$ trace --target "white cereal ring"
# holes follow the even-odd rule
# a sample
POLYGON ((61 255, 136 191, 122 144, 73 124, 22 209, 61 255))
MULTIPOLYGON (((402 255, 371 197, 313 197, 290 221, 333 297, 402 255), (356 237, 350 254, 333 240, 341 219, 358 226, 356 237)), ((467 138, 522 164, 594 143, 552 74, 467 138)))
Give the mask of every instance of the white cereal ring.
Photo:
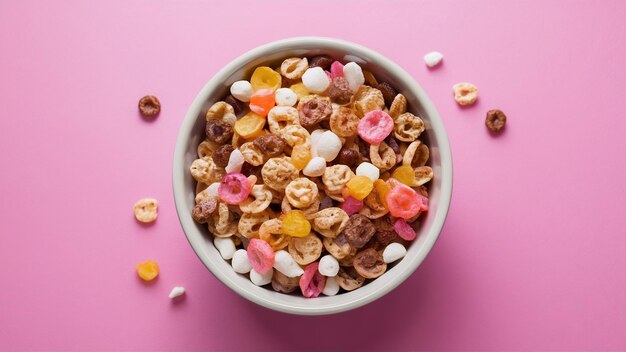
POLYGON ((296 262, 301 265, 307 265, 315 261, 320 257, 323 248, 322 241, 313 233, 311 233, 304 237, 292 237, 289 242, 288 249, 289 252, 296 262))
MULTIPOLYGON (((326 168, 322 177, 322 180, 328 193, 335 194, 341 193, 346 183, 355 175, 347 165, 338 164, 326 168)), ((394 156, 395 159, 395 153, 394 156)))
POLYGON ((285 190, 285 197, 292 206, 301 209, 306 208, 313 204, 318 197, 318 188, 316 184, 307 178, 301 177, 302 178, 297 178, 288 184, 285 190))
POLYGON ((262 212, 270 206, 272 199, 272 194, 269 188, 265 185, 254 185, 248 198, 241 202, 239 205, 239 207, 243 213, 258 213, 262 212))
POLYGON ((348 222, 349 218, 348 214, 340 208, 336 207, 328 207, 330 208, 322 209, 315 214, 311 225, 313 229, 324 237, 333 238, 337 237, 345 227, 348 222))

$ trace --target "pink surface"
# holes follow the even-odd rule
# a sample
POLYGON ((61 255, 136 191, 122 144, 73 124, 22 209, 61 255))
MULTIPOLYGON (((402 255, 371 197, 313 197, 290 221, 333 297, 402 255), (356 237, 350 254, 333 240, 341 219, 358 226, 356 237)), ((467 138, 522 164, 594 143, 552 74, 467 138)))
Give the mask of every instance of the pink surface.
POLYGON ((389 2, 383 8, 372 1, 316 1, 330 10, 303 19, 305 3, 282 0, 262 7, 261 2, 137 1, 0 1, 0 237, 0 350, 318 350, 342 348, 353 350, 538 350, 626 350, 626 234, 626 186, 624 182, 626 49, 626 3, 622 1, 473 1, 389 2), (386 297, 362 309, 331 317, 298 317, 272 312, 241 299, 210 275, 191 250, 177 221, 171 190, 171 159, 178 128, 189 104, 206 81, 227 62, 248 49, 272 40, 299 35, 333 36, 357 42, 381 52, 407 69, 432 97, 448 129, 455 162, 454 196, 445 230, 427 260, 408 281, 386 297), (152 226, 141 226, 132 218, 132 204, 146 195, 160 199, 160 219, 152 226), (451 85, 467 80, 481 88, 479 104, 462 110, 452 100, 451 85), (135 108, 139 97, 151 93, 160 97, 164 110, 155 122, 142 121, 135 108), (505 135, 493 139, 484 128, 485 111, 498 107, 510 118, 505 135), (163 273, 155 284, 146 286, 136 278, 134 264, 148 258, 158 259, 163 273), (434 49, 445 53, 444 65, 434 70, 426 69, 421 56, 434 49), (174 305, 166 296, 174 284, 187 287, 187 299, 174 305))

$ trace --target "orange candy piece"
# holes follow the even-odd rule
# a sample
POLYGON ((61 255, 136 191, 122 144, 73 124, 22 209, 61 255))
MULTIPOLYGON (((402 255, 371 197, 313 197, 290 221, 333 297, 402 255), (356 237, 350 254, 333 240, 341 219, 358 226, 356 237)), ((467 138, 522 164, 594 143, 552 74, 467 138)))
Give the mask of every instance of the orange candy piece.
POLYGON ((262 134, 263 128, 266 122, 265 118, 253 112, 249 112, 235 123, 234 128, 238 135, 245 139, 248 139, 260 136, 262 134))
POLYGON ((157 277, 159 273, 159 268, 158 264, 156 260, 147 260, 136 265, 136 269, 138 276, 142 279, 146 281, 150 281, 157 277))
POLYGON ((302 170, 308 163, 312 157, 310 144, 298 144, 293 147, 291 155, 291 162, 298 170, 302 170))
POLYGON ((403 165, 399 167, 393 172, 392 177, 404 184, 408 186, 413 186, 415 182, 415 172, 413 168, 409 165, 403 165))
POLYGON ((369 177, 361 175, 352 177, 348 182, 346 186, 350 195, 354 198, 358 200, 362 200, 368 196, 373 189, 373 183, 369 177))
POLYGON ((252 111, 263 117, 267 116, 269 112, 275 105, 274 90, 270 89, 260 89, 254 93, 251 97, 249 106, 252 111))

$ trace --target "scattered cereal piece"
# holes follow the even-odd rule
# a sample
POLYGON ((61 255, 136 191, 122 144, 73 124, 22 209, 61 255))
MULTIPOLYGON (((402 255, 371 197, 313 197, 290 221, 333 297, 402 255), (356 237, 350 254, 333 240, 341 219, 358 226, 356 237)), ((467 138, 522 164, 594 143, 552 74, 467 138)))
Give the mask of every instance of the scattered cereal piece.
POLYGON ((362 162, 356 169, 356 175, 359 176, 365 176, 369 177, 372 181, 373 182, 377 180, 380 176, 380 171, 376 166, 372 164, 367 162, 362 162))
POLYGON ((251 97, 254 92, 252 86, 249 81, 244 80, 240 80, 233 83, 230 88, 230 91, 233 96, 240 101, 245 102, 249 102, 251 97))
POLYGON ((302 82, 308 91, 315 93, 320 93, 324 92, 328 88, 330 84, 330 80, 329 78, 321 67, 311 67, 302 75, 302 82))
POLYGON ((318 269, 321 274, 327 277, 332 277, 336 276, 339 270, 339 264, 337 260, 332 255, 328 254, 320 259, 319 263, 319 267, 318 269))
POLYGON ((288 88, 279 88, 275 93, 275 101, 278 106, 294 106, 298 100, 298 97, 294 91, 288 88))
POLYGON ((319 263, 315 262, 310 264, 305 268, 304 273, 300 279, 300 286, 302 293, 304 297, 309 298, 317 297, 322 292, 325 285, 326 278, 318 272, 319 263))
POLYGON ((160 111, 161 107, 160 101, 155 96, 149 95, 141 98, 138 104, 139 109, 141 114, 146 117, 153 117, 157 115, 160 111))
POLYGON ((175 286, 170 292, 168 296, 171 299, 173 299, 182 295, 185 293, 185 288, 181 286, 175 286))
POLYGON ((159 268, 158 264, 156 260, 147 260, 136 265, 136 271, 139 277, 145 281, 150 281, 154 279, 158 276, 159 272, 159 268))
POLYGON ((273 269, 270 266, 270 270, 263 274, 262 274, 253 269, 250 272, 250 278, 251 282, 257 286, 263 286, 272 282, 272 277, 274 273, 273 269))
POLYGON ((471 105, 475 103, 478 97, 478 88, 474 85, 470 83, 466 82, 462 82, 454 85, 453 87, 454 97, 456 101, 459 105, 464 106, 471 105))
POLYGON ((214 237, 214 244, 216 248, 220 253, 223 259, 227 260, 231 260, 236 250, 237 250, 234 243, 232 239, 228 237, 224 238, 218 237, 214 237))
POLYGON ((354 62, 348 62, 344 67, 343 72, 344 76, 348 82, 350 89, 355 93, 359 87, 364 84, 365 80, 362 70, 360 66, 354 62))
POLYGON ((405 256, 407 251, 405 247, 401 243, 394 242, 386 246, 383 252, 383 259, 385 263, 391 263, 405 256))
POLYGON ((327 277, 323 292, 322 290, 322 293, 327 296, 333 296, 337 294, 339 292, 340 288, 335 277, 327 277))
POLYGON ((234 271, 241 274, 245 274, 251 271, 252 267, 248 258, 247 251, 244 249, 238 249, 233 255, 231 264, 234 271))
POLYGON ((318 156, 311 159, 302 171, 305 176, 314 177, 318 177, 323 175, 326 167, 326 160, 323 158, 318 156))
POLYGON ((501 131, 505 127, 506 121, 506 115, 502 111, 497 109, 494 109, 487 112, 486 117, 485 123, 488 129, 492 132, 497 133, 501 131))
POLYGON ((147 223, 155 221, 157 219, 158 211, 158 200, 151 198, 145 198, 140 200, 134 204, 134 214, 137 220, 143 223, 147 223))
POLYGON ((430 52, 424 56, 424 61, 426 65, 430 68, 434 67, 439 64, 442 60, 444 55, 439 52, 435 51, 432 52, 430 52))
POLYGON ((288 277, 298 277, 302 275, 304 271, 296 262, 293 258, 286 250, 280 250, 275 253, 275 261, 273 267, 278 271, 288 277))
POLYGON ((316 149, 317 155, 323 158, 328 162, 332 161, 336 158, 340 151, 342 147, 341 141, 337 135, 331 131, 326 131, 321 135, 317 144, 316 149))

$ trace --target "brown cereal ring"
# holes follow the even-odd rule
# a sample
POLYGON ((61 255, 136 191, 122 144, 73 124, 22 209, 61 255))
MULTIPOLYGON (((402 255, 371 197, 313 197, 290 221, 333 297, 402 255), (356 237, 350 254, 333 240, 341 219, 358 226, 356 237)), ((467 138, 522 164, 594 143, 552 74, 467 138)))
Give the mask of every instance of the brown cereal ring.
POLYGON ((253 166, 258 166, 262 165, 265 160, 264 156, 260 149, 252 142, 247 142, 238 147, 243 156, 245 162, 253 166))
POLYGON ((454 98, 457 103, 462 106, 471 105, 475 103, 478 97, 478 88, 474 85, 468 82, 462 82, 456 84, 453 86, 454 98))
POLYGON ((285 197, 292 206, 301 209, 306 208, 313 204, 318 196, 318 189, 317 185, 306 177, 301 177, 295 179, 288 184, 285 190, 285 197))
POLYGON ((192 210, 192 218, 197 222, 201 224, 206 223, 209 219, 212 213, 216 210, 218 203, 216 199, 212 198, 213 199, 208 199, 204 200, 195 206, 192 210))
POLYGON ((206 121, 213 120, 218 120, 226 123, 233 127, 237 119, 234 109, 231 105, 223 101, 220 101, 213 104, 208 110, 206 114, 206 121))
POLYGON ((197 148, 197 153, 199 158, 204 158, 208 156, 212 156, 214 152, 220 145, 214 142, 207 140, 205 140, 199 144, 197 148))
POLYGON ((301 98, 297 107, 300 125, 307 127, 311 127, 324 120, 328 119, 332 112, 332 107, 330 98, 317 95, 311 95, 301 98))
POLYGON ((285 293, 290 293, 294 291, 299 288, 299 284, 300 276, 291 278, 283 274, 279 270, 274 270, 271 285, 274 290, 278 292, 285 293))
POLYGON ((388 170, 396 165, 397 159, 395 152, 384 141, 379 144, 374 144, 370 145, 370 159, 372 163, 382 171, 388 170))
POLYGON ((147 117, 153 117, 157 115, 160 111, 161 107, 160 101, 155 96, 149 95, 141 98, 138 104, 139 110, 142 116, 147 117))
POLYGON ((278 136, 270 134, 264 135, 257 138, 253 141, 254 145, 258 148, 265 157, 274 157, 278 156, 283 153, 287 147, 285 140, 278 136))
POLYGON ((337 164, 342 164, 348 166, 353 166, 361 162, 361 157, 360 153, 356 150, 352 148, 343 147, 340 151, 337 157, 334 161, 337 164))
POLYGON ((407 112, 407 101, 405 96, 401 94, 397 94, 390 106, 389 110, 389 114, 394 120, 400 116, 401 115, 407 112))
POLYGON ((193 178, 197 181, 209 185, 214 182, 219 182, 225 174, 224 168, 220 168, 216 165, 211 157, 206 157, 202 159, 196 159, 190 167, 190 171, 193 178))
POLYGON ((351 101, 353 94, 348 82, 344 77, 335 77, 331 82, 328 89, 328 94, 332 102, 341 105, 347 104, 351 101))
POLYGON ((332 256, 338 260, 345 258, 347 256, 356 254, 356 248, 350 246, 345 239, 345 236, 340 235, 336 238, 323 237, 323 243, 324 247, 332 256), (340 238, 343 238, 343 242, 339 241, 340 238))
POLYGON ((219 237, 230 237, 234 235, 237 231, 237 224, 234 217, 229 208, 225 203, 220 202, 217 207, 217 211, 214 211, 211 218, 207 223, 209 230, 214 236, 219 237))
POLYGON ((155 221, 157 219, 158 211, 158 200, 151 198, 145 198, 140 200, 135 203, 133 209, 135 217, 137 220, 143 223, 147 223, 155 221))
POLYGON ((376 88, 381 91, 382 95, 383 95, 384 101, 387 106, 391 106, 392 103, 398 93, 389 83, 385 82, 380 82, 376 88))
POLYGON ((325 55, 319 55, 321 56, 316 56, 311 58, 309 61, 309 67, 313 68, 314 67, 320 67, 325 70, 327 70, 331 65, 334 60, 332 57, 325 55))
POLYGON ((422 143, 418 140, 417 140, 408 145, 403 157, 402 165, 408 165, 414 167, 424 166, 429 158, 429 150, 426 144, 422 143))
POLYGON ((376 229, 373 223, 368 219, 364 216, 360 214, 353 214, 349 219, 347 223, 342 232, 349 244, 353 247, 357 248, 362 248, 372 237, 375 233, 376 229))
POLYGON ((414 169, 415 171, 415 181, 413 185, 414 186, 421 186, 426 183, 432 180, 434 174, 432 168, 428 166, 421 166, 414 169))
POLYGON ((292 58, 285 59, 282 63, 280 67, 280 73, 288 79, 293 80, 297 80, 301 78, 304 73, 309 67, 307 58, 292 57, 292 58))
POLYGON ((283 249, 288 246, 290 238, 282 233, 282 220, 275 218, 266 221, 262 223, 259 229, 258 234, 260 239, 265 241, 272 247, 273 251, 277 251, 283 249))
POLYGON ((370 72, 365 70, 362 71, 365 80, 365 84, 372 87, 377 88, 378 84, 378 82, 374 75, 370 72))
POLYGON ((367 279, 371 279, 376 278, 382 275, 387 269, 387 265, 384 261, 382 255, 373 248, 368 248, 358 253, 354 258, 353 265, 357 272, 363 277, 367 279))
POLYGON ((299 172, 292 164, 289 157, 281 157, 279 158, 270 158, 264 165, 261 171, 262 177, 267 186, 275 190, 283 192, 289 183, 298 177, 299 172))
POLYGON ((338 274, 335 278, 337 282, 340 287, 347 291, 351 291, 356 289, 362 286, 365 282, 365 278, 360 275, 353 267, 340 267, 338 274))
POLYGON ((224 102, 232 106, 234 113, 237 116, 241 116, 246 112, 248 111, 248 104, 237 99, 233 96, 229 95, 225 98, 224 102))
POLYGON ((208 120, 205 127, 206 139, 219 144, 223 144, 228 142, 233 136, 233 127, 229 123, 219 120, 208 120))
POLYGON ((382 93, 378 89, 370 87, 365 85, 361 85, 355 94, 354 99, 354 108, 355 112, 358 117, 363 117, 367 112, 375 110, 381 110, 385 107, 384 104, 384 99, 382 93))
POLYGON ((299 125, 291 125, 286 127, 280 131, 280 135, 287 143, 290 147, 294 147, 295 145, 302 144, 311 144, 311 137, 309 132, 303 127, 299 125))
POLYGON ((262 212, 268 208, 271 203, 273 197, 271 192, 267 186, 263 185, 254 185, 251 191, 250 196, 240 203, 239 206, 240 210, 244 213, 258 213, 262 212))
POLYGON ((277 106, 272 108, 269 112, 267 116, 267 120, 270 132, 274 134, 279 135, 280 133, 285 127, 296 124, 299 124, 299 116, 297 108, 286 106, 277 106))
POLYGON ((348 222, 349 218, 348 214, 340 208, 336 207, 330 207, 319 211, 314 216, 311 225, 313 229, 324 237, 333 238, 337 237, 343 230, 348 222))
POLYGON ((249 239, 258 238, 259 234, 259 229, 262 224, 263 223, 273 217, 273 212, 269 208, 259 213, 243 213, 240 218, 237 227, 240 234, 249 239))
POLYGON ((299 265, 306 265, 312 263, 320 257, 323 248, 322 241, 313 233, 311 233, 304 237, 291 237, 288 246, 288 251, 299 265))
POLYGON ((424 123, 422 119, 412 114, 407 112, 402 114, 395 119, 394 134, 395 138, 401 141, 408 142, 412 142, 416 140, 425 129, 424 123))
POLYGON ((225 144, 216 149, 214 153, 212 154, 212 158, 215 163, 218 167, 226 167, 228 164, 231 153, 235 150, 235 149, 236 148, 229 144, 225 144))
POLYGON ((333 105, 332 113, 330 117, 330 128, 337 136, 342 137, 352 137, 357 135, 358 129, 358 125, 360 120, 351 108, 345 106, 333 105))
POLYGON ((505 127, 506 121, 506 116, 501 110, 496 109, 487 111, 485 123, 488 129, 492 132, 497 133, 501 131, 505 127))
POLYGON ((386 218, 381 218, 374 221, 376 228, 375 238, 378 243, 383 246, 387 246, 389 244, 393 242, 397 242, 401 239, 394 229, 390 221, 389 217, 384 217, 386 218))
POLYGON ((332 198, 331 194, 335 194, 341 193, 346 183, 355 175, 349 167, 345 165, 334 165, 326 168, 322 176, 322 180, 325 186, 326 192, 332 198))

